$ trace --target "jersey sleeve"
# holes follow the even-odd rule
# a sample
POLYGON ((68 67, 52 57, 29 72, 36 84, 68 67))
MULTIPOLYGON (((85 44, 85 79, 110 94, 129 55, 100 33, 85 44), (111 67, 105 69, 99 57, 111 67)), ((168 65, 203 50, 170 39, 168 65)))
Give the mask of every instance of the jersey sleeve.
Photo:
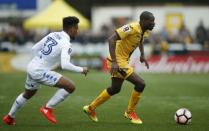
POLYGON ((71 70, 72 71, 79 72, 83 72, 83 68, 78 66, 76 66, 70 62, 71 57, 72 49, 69 45, 68 47, 63 47, 61 51, 61 65, 62 69, 71 70))
POLYGON ((117 33, 120 37, 122 39, 126 38, 126 37, 134 32, 134 31, 133 27, 129 24, 128 24, 126 25, 125 25, 117 29, 116 30, 117 33))
POLYGON ((144 34, 144 38, 147 39, 149 37, 150 33, 150 31, 146 31, 144 34))

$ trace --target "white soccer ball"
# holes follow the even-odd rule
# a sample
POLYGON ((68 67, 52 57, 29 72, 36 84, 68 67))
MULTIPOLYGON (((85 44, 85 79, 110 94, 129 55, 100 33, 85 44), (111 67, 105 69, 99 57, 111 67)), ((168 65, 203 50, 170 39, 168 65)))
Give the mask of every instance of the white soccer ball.
POLYGON ((184 124, 185 125, 190 123, 192 118, 192 114, 191 113, 188 109, 184 108, 181 108, 177 110, 174 116, 174 118, 176 122, 176 123, 180 124, 184 124))

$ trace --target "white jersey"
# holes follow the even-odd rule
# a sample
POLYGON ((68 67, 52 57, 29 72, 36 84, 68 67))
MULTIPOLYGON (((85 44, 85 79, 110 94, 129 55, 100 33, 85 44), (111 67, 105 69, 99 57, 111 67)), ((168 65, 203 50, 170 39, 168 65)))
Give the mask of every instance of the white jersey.
POLYGON ((72 50, 72 46, 70 42, 70 38, 66 32, 62 31, 60 32, 54 32, 49 34, 42 39, 36 44, 31 48, 35 51, 35 55, 34 57, 29 64, 27 68, 27 72, 33 76, 36 72, 39 74, 38 72, 46 70, 52 70, 54 66, 58 63, 60 63, 63 70, 64 69, 65 69, 77 72, 83 72, 83 68, 81 67, 76 66, 71 63, 70 64, 70 59, 72 50))

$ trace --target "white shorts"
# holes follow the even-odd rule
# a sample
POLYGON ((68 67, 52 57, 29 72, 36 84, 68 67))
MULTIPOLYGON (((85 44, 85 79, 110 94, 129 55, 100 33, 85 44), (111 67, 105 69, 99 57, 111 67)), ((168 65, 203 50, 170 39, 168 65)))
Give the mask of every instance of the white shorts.
POLYGON ((33 73, 29 73, 28 72, 26 81, 25 86, 25 88, 30 90, 34 90, 39 88, 40 87, 40 83, 41 84, 49 86, 54 86, 59 80, 62 76, 62 75, 56 72, 52 71, 41 71, 33 73))

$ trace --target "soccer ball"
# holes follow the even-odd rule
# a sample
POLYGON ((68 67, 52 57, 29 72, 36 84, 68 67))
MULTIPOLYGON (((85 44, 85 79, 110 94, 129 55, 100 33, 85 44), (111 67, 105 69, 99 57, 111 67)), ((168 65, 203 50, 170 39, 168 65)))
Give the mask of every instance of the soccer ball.
POLYGON ((184 108, 181 108, 177 110, 174 116, 174 118, 176 122, 176 123, 180 124, 184 124, 185 125, 190 123, 192 118, 192 114, 191 113, 188 109, 184 108))

